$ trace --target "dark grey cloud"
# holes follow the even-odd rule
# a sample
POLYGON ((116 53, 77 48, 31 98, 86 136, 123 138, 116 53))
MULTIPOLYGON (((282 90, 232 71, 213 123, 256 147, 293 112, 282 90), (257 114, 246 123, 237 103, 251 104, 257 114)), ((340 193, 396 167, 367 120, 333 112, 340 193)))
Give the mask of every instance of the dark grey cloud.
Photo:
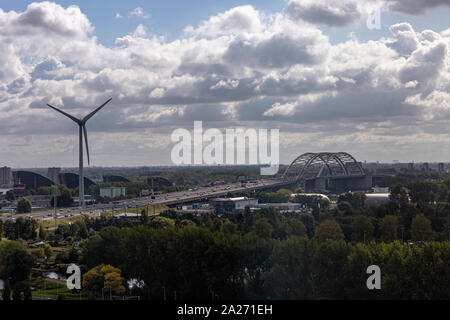
POLYGON ((242 39, 237 39, 231 43, 224 56, 225 61, 233 65, 261 68, 281 68, 297 64, 311 65, 320 63, 324 57, 325 52, 316 52, 312 50, 316 45, 320 45, 319 40, 314 36, 306 36, 298 38, 287 35, 280 34, 276 34, 268 39, 256 42, 253 42, 242 39))
POLYGON ((427 9, 433 8, 441 6, 450 6, 450 2, 447 0, 383 0, 391 11, 395 11, 414 15, 421 14, 425 13, 427 9))
POLYGON ((8 93, 13 94, 15 94, 21 92, 25 86, 27 82, 25 78, 22 77, 15 80, 7 86, 7 89, 8 93))
POLYGON ((290 0, 286 8, 286 11, 289 17, 294 20, 298 20, 300 19, 315 24, 331 26, 345 26, 359 20, 362 16, 362 15, 357 5, 357 1, 351 1, 347 0, 343 1, 312 1, 290 0))

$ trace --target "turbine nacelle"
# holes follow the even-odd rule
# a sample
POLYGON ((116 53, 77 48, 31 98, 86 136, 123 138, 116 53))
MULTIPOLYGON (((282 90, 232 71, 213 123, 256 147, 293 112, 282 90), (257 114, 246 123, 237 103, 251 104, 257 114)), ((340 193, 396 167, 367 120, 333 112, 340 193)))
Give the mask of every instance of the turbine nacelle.
MULTIPOLYGON (((69 118, 80 126, 82 131, 83 131, 84 139, 86 143, 86 149, 88 160, 88 165, 90 165, 90 160, 87 135, 86 122, 99 111, 108 103, 113 99, 111 98, 104 103, 93 111, 84 117, 79 119, 55 107, 49 104, 46 105, 64 115, 69 118)), ((82 137, 80 133, 80 143, 82 143, 82 137)))

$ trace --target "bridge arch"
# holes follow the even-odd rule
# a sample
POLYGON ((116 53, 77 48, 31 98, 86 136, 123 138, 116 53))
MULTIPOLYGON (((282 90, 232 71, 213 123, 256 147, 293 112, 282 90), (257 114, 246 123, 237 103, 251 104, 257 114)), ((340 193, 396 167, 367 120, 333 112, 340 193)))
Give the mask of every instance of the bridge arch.
POLYGON ((331 176, 340 176, 363 175, 365 174, 359 162, 351 155, 345 152, 326 152, 314 153, 308 152, 301 155, 294 159, 282 175, 283 178, 297 181, 301 179, 320 177, 324 175, 331 176))

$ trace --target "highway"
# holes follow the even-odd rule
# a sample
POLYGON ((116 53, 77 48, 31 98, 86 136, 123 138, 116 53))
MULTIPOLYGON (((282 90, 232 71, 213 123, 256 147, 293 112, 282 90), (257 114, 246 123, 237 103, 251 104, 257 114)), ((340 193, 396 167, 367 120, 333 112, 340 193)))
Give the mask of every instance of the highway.
MULTIPOLYGON (((63 208, 57 209, 57 217, 60 218, 90 214, 100 213, 103 211, 120 210, 125 207, 129 208, 133 208, 151 205, 162 205, 173 206, 196 202, 202 202, 212 198, 223 197, 230 193, 235 193, 250 190, 255 190, 266 189, 276 187, 288 186, 292 182, 282 179, 262 179, 254 183, 248 183, 244 186, 239 182, 206 187, 202 187, 181 191, 155 195, 155 200, 150 196, 121 200, 122 206, 118 206, 112 203, 108 204, 98 204, 88 205, 83 209, 79 207, 63 208)), ((47 210, 39 211, 26 214, 17 214, 0 217, 3 219, 23 217, 27 217, 35 219, 39 221, 46 220, 52 220, 54 211, 50 208, 47 210)))

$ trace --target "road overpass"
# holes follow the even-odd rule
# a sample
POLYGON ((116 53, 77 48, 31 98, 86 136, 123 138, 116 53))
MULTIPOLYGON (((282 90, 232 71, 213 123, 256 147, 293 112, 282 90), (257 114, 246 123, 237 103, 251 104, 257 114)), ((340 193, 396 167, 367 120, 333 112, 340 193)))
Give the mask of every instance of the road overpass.
MULTIPOLYGON (((206 201, 212 198, 223 197, 230 193, 235 193, 244 192, 250 190, 260 190, 287 187, 301 184, 314 179, 315 183, 323 181, 331 181, 335 184, 341 185, 348 190, 356 190, 361 184, 361 190, 366 184, 365 173, 360 164, 354 157, 347 153, 343 152, 321 152, 319 153, 305 153, 297 157, 279 177, 274 177, 261 179, 255 183, 247 183, 245 186, 239 182, 232 183, 215 186, 201 187, 188 190, 168 193, 156 195, 153 200, 150 196, 124 200, 122 201, 123 205, 129 208, 140 207, 150 205, 158 205, 175 206, 189 203, 206 201)), ((116 207, 114 204, 96 204, 88 206, 84 209, 79 208, 61 209, 60 212, 69 212, 74 215, 91 213, 97 210, 111 210, 116 207)), ((51 209, 43 213, 41 212, 31 214, 35 218, 51 217, 51 209)), ((327 185, 323 183, 326 189, 327 185)))
MULTIPOLYGON (((252 190, 258 190, 271 189, 290 186, 296 183, 295 181, 283 178, 275 179, 262 179, 257 181, 257 183, 248 183, 244 185, 240 182, 230 183, 221 185, 202 187, 187 190, 155 195, 153 200, 151 196, 121 200, 122 205, 118 206, 112 203, 108 204, 97 204, 89 205, 84 209, 78 207, 72 208, 57 209, 58 217, 61 218, 68 216, 75 216, 93 213, 99 210, 119 210, 123 207, 132 208, 141 207, 151 205, 159 205, 174 206, 197 202, 203 202, 209 199, 219 197, 223 197, 230 193, 237 193, 252 190)), ((13 218, 24 217, 31 217, 39 220, 52 218, 53 208, 45 211, 33 212, 30 214, 15 214, 13 218)), ((5 216, 0 218, 6 219, 13 216, 5 216)))

